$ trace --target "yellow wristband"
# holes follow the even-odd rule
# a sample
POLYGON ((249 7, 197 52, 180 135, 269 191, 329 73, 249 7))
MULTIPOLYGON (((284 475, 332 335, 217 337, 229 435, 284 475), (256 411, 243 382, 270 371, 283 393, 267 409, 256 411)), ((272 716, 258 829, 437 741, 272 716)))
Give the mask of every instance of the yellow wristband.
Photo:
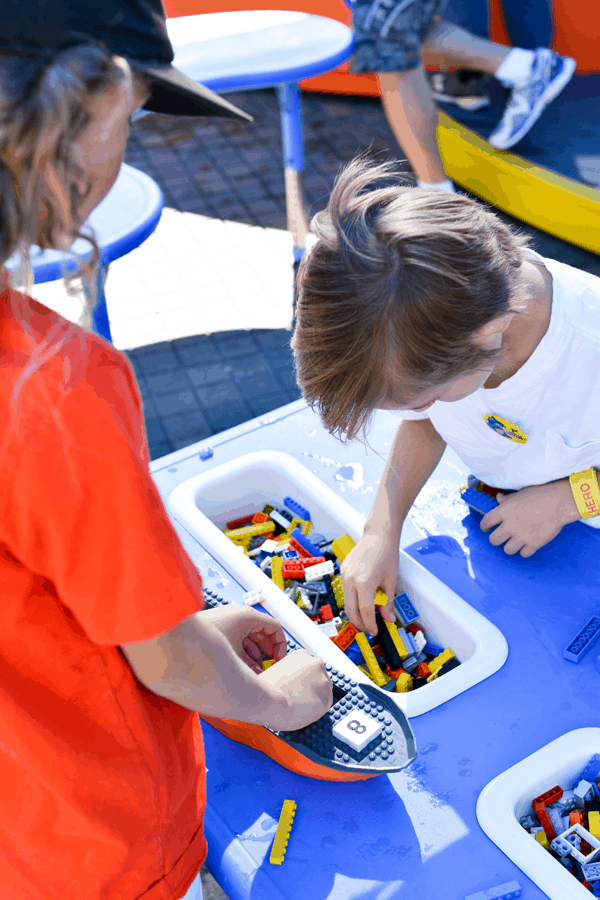
POLYGON ((600 514, 600 489, 595 468, 590 469, 579 473, 575 473, 569 476, 572 491, 579 512, 582 518, 588 518, 600 514))

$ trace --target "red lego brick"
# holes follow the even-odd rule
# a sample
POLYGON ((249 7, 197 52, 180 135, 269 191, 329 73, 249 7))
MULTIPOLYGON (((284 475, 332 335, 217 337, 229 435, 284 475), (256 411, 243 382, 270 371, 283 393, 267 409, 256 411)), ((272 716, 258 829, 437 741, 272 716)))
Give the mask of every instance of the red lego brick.
POLYGON ((330 605, 323 605, 320 610, 320 620, 322 623, 333 620, 333 614, 330 605))
POLYGON ((293 538, 289 538, 289 545, 290 549, 296 550, 298 553, 300 558, 309 558, 313 556, 309 551, 293 538))
POLYGON ((252 514, 227 522, 227 529, 229 530, 239 528, 249 524, 253 524, 253 514, 252 514))
POLYGON ((373 644, 372 647, 373 653, 377 656, 381 658, 385 658, 385 655, 382 648, 379 644, 373 644))
POLYGON ((429 677, 432 674, 428 664, 425 662, 420 662, 416 668, 416 676, 419 678, 429 677))
POLYGON ((251 520, 253 524, 262 524, 269 521, 270 517, 266 514, 262 512, 258 512, 254 514, 251 520))
POLYGON ((533 804, 533 809, 537 816, 549 842, 552 842, 556 836, 555 830, 544 804, 540 803, 541 804, 533 804))
POLYGON ((349 621, 337 635, 337 637, 330 638, 342 651, 346 650, 354 640, 358 630, 349 621))
POLYGON ((533 799, 532 806, 537 804, 550 805, 560 800, 563 795, 563 788, 557 785, 555 787, 533 799))
POLYGON ((403 668, 393 669, 388 665, 386 665, 386 671, 389 677, 397 680, 402 674, 405 674, 405 670, 403 668))
POLYGON ((585 810, 581 809, 572 810, 569 814, 570 825, 579 824, 588 830, 587 819, 585 814, 585 810))
POLYGON ((325 562, 325 557, 305 557, 289 560, 284 560, 282 570, 284 578, 304 578, 305 568, 325 562))
POLYGON ((406 626, 405 626, 404 630, 414 635, 419 631, 424 632, 422 627, 413 622, 406 626))

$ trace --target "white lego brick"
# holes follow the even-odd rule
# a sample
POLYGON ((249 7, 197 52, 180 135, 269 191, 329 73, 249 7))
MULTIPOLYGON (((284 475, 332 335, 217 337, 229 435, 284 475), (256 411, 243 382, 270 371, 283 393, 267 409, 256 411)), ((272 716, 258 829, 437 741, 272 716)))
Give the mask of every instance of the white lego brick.
POLYGON ((329 560, 328 561, 305 568, 305 581, 310 583, 311 582, 321 580, 326 575, 333 575, 334 571, 333 562, 329 560))
POLYGON ((585 801, 591 799, 593 792, 592 784, 586 780, 581 780, 574 789, 573 793, 577 807, 584 808, 585 801))
POLYGON ((275 510, 271 510, 268 514, 271 519, 282 527, 287 531, 291 521, 287 519, 275 510))
POLYGON ((418 654, 420 654, 427 642, 423 632, 418 630, 413 636, 413 640, 416 646, 418 654))
POLYGON ((328 637, 336 637, 338 633, 335 622, 331 620, 323 623, 317 623, 320 630, 328 637))
POLYGON ((360 710, 356 710, 348 714, 335 725, 332 730, 333 735, 359 753, 369 743, 383 731, 383 725, 360 710))
POLYGON ((597 858, 600 853, 600 841, 593 836, 590 832, 578 823, 577 823, 551 841, 550 847, 560 856, 563 857, 570 855, 580 863, 585 864, 593 862, 597 858), (581 839, 585 840, 592 848, 589 854, 585 855, 575 846, 570 842, 578 836, 581 842, 581 839))
POLYGON ((270 539, 266 539, 261 545, 258 549, 259 551, 263 551, 267 553, 274 553, 279 547, 278 543, 270 539))
POLYGON ((266 556, 262 561, 260 564, 260 569, 264 572, 271 564, 271 558, 270 556, 266 556))
MULTIPOLYGON (((287 543, 276 543, 276 549, 274 551, 275 554, 281 554, 285 551, 289 549, 290 545, 289 542, 285 542, 287 543)), ((275 543, 271 541, 270 543, 275 543)))
POLYGON ((255 589, 244 594, 244 604, 251 606, 264 602, 266 598, 262 590, 258 589, 255 589))

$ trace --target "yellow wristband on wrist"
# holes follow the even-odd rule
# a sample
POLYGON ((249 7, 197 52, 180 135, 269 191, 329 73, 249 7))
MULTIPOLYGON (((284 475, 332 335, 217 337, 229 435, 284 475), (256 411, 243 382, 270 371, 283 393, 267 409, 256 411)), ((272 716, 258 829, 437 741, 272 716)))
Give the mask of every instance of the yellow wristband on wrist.
POLYGON ((575 473, 569 476, 570 483, 574 498, 579 512, 582 518, 589 518, 600 514, 600 489, 595 468, 591 468, 587 470, 579 473, 575 473))

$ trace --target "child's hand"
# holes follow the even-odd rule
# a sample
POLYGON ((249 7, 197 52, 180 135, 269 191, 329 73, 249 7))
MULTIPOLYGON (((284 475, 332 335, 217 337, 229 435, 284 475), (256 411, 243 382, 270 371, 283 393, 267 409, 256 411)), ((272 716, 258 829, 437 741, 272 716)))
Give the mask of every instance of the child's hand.
POLYGON ((211 621, 227 639, 240 658, 257 674, 262 674, 262 658, 274 659, 278 661, 284 658, 287 652, 285 635, 281 626, 275 619, 250 607, 230 606, 204 610, 200 615, 211 621))
POLYGON ((399 568, 399 553, 398 542, 380 533, 364 534, 364 536, 343 561, 341 571, 344 585, 345 601, 344 609, 351 623, 361 631, 376 635, 374 598, 376 590, 380 589, 388 596, 388 604, 381 608, 382 616, 393 623, 395 619, 393 600, 395 595, 399 568))
POLYGON ((497 498, 499 505, 484 516, 481 523, 482 531, 487 532, 497 526, 490 536, 490 543, 498 546, 504 543, 504 551, 508 554, 520 553, 521 557, 528 557, 550 541, 559 533, 563 526, 580 518, 568 478, 546 484, 529 487, 511 494, 498 493, 497 498))
POLYGON ((265 724, 277 730, 295 730, 306 727, 321 718, 330 708, 333 702, 333 691, 332 684, 322 660, 313 656, 303 648, 289 653, 284 660, 268 668, 261 676, 263 681, 273 685, 286 699, 286 709, 274 712, 265 724))

